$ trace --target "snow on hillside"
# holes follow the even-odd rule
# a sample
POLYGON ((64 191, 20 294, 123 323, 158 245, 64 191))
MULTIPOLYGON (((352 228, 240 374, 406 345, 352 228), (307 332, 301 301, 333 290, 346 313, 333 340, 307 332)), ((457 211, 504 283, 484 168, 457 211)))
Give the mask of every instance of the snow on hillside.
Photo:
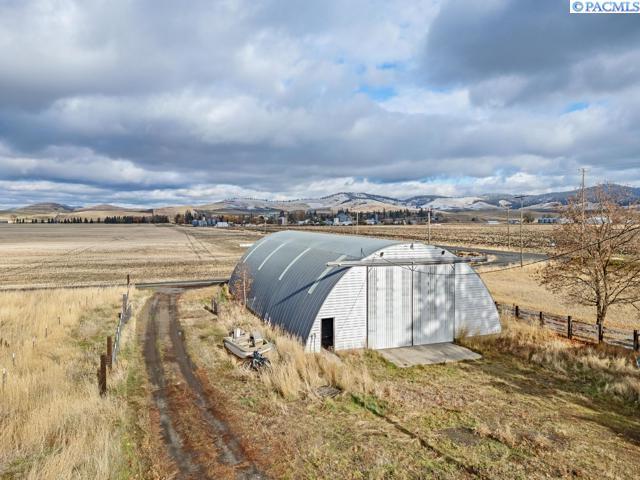
POLYGON ((433 200, 421 206, 423 209, 430 208, 437 210, 478 210, 495 209, 499 207, 486 203, 482 197, 458 197, 452 198, 446 197, 442 197, 433 200))

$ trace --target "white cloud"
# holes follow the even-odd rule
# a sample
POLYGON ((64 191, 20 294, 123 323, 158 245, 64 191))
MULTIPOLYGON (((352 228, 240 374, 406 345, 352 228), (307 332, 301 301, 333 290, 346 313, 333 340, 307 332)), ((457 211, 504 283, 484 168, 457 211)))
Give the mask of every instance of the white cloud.
POLYGON ((131 203, 207 202, 234 195, 286 198, 333 193, 337 190, 363 190, 384 195, 405 196, 405 192, 452 195, 525 189, 544 191, 575 186, 578 166, 589 166, 594 177, 640 184, 640 138, 635 133, 640 120, 639 55, 634 27, 628 21, 616 29, 612 19, 585 19, 598 29, 594 36, 564 13, 558 28, 554 22, 555 6, 536 9, 537 2, 502 0, 458 14, 461 7, 449 1, 260 2, 195 0, 188 8, 172 2, 33 1, 1 3, 0 11, 0 181, 25 187, 26 197, 11 189, 12 202, 59 197, 73 203, 116 200, 131 203), (545 25, 546 36, 535 43, 538 25, 545 25), (589 108, 567 112, 567 105, 585 103, 589 108), (579 49, 565 39, 584 39, 579 49))

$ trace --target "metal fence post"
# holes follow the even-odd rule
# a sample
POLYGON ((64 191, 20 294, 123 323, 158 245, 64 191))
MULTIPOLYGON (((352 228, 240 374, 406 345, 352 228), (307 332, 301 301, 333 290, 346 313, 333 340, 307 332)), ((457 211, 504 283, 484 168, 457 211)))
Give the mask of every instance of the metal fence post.
POLYGON ((640 351, 640 341, 639 330, 635 329, 634 328, 633 335, 633 345, 634 351, 640 351))
POLYGON ((570 314, 567 318, 567 337, 568 339, 572 339, 572 319, 570 314))
POLYGON ((107 359, 107 365, 110 370, 112 368, 113 352, 113 348, 112 337, 108 335, 107 340, 107 349, 106 353, 107 359))
POLYGON ((515 305, 515 317, 518 318, 519 318, 520 314, 519 307, 518 305, 515 305))
POLYGON ((540 326, 544 326, 544 316, 542 311, 540 311, 539 314, 539 320, 540 326))

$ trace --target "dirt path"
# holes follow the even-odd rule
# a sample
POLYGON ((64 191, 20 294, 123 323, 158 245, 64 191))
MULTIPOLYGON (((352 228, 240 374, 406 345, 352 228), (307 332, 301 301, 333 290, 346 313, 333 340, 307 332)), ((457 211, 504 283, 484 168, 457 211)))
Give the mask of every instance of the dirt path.
POLYGON ((187 479, 220 478, 249 479, 265 479, 247 455, 247 450, 233 433, 215 406, 214 393, 205 376, 200 374, 186 352, 177 315, 177 300, 182 290, 166 288, 157 291, 151 300, 144 341, 144 353, 148 376, 153 389, 153 408, 157 409, 164 444, 176 468, 176 478, 187 479))

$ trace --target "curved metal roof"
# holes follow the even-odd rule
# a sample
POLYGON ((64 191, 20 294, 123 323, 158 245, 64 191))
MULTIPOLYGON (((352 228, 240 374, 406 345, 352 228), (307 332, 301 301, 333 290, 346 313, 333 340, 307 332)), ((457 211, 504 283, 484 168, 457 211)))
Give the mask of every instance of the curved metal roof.
POLYGON ((234 270, 229 283, 232 293, 242 295, 242 273, 244 269, 250 281, 247 296, 247 306, 256 314, 265 320, 282 327, 289 332, 303 339, 307 338, 320 308, 336 283, 348 271, 348 267, 327 267, 327 262, 333 261, 362 259, 382 249, 402 242, 367 237, 296 231, 281 231, 267 236, 252 245, 239 262, 234 270))

